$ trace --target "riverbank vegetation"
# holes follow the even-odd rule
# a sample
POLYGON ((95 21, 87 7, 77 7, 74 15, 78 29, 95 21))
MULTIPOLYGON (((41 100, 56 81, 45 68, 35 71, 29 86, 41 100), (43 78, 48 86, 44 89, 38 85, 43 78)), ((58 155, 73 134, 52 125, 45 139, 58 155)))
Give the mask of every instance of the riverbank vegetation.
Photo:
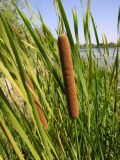
MULTIPOLYGON (((31 8, 26 0, 26 4, 29 9, 31 14, 34 18, 34 23, 14 4, 23 24, 25 28, 20 31, 19 28, 9 21, 5 13, 0 12, 0 70, 1 74, 0 83, 0 158, 8 160, 26 159, 27 160, 54 160, 105 160, 103 159, 115 160, 120 159, 120 84, 119 53, 119 44, 116 45, 116 53, 114 63, 110 66, 107 64, 106 57, 109 56, 109 50, 106 41, 103 42, 104 54, 100 52, 100 44, 95 22, 90 11, 90 0, 88 0, 87 8, 83 16, 83 24, 87 53, 87 59, 83 58, 80 53, 80 43, 78 23, 79 23, 76 10, 73 10, 73 18, 75 41, 74 41, 66 14, 61 0, 55 0, 56 7, 58 11, 59 23, 57 30, 58 38, 63 32, 67 40, 66 48, 63 44, 64 39, 61 38, 58 47, 58 42, 49 29, 42 18, 40 11, 38 16, 33 13, 31 8), (91 21, 94 31, 98 52, 105 62, 105 67, 103 68, 98 67, 98 61, 92 48, 91 35, 89 25, 91 21), (68 64, 66 56, 69 56, 69 64, 68 64)), ((120 29, 120 11, 118 14, 118 36, 120 29)))

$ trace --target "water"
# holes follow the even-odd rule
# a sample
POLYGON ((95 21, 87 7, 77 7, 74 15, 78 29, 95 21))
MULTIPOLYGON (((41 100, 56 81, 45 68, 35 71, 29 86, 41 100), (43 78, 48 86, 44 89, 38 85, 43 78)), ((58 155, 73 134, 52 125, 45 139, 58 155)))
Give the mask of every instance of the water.
MULTIPOLYGON (((112 47, 113 48, 109 48, 108 52, 109 50, 109 52, 105 53, 104 50, 103 48, 100 48, 101 56, 97 48, 94 48, 92 49, 93 53, 98 61, 98 66, 103 67, 105 67, 106 63, 105 65, 105 61, 103 57, 104 56, 104 52, 105 54, 106 61, 108 66, 112 66, 114 63, 117 51, 116 49, 112 47)), ((87 58, 87 50, 85 49, 81 49, 80 51, 80 55, 85 59, 87 58)))

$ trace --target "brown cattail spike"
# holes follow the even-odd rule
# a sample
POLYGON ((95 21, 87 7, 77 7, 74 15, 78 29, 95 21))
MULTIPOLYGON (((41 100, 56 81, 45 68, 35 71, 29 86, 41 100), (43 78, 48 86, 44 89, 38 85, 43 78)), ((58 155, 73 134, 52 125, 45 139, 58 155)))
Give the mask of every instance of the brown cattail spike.
POLYGON ((70 46, 67 36, 64 34, 63 34, 58 37, 58 43, 59 51, 61 62, 62 70, 64 81, 65 89, 66 93, 66 97, 68 109, 69 113, 72 118, 77 118, 79 116, 79 112, 78 101, 76 89, 75 82, 73 67, 72 59, 71 57, 70 46))
MULTIPOLYGON (((39 116, 42 123, 45 128, 48 129, 48 124, 44 114, 42 110, 38 100, 36 99, 34 95, 33 94, 33 98, 36 105, 39 116)), ((26 74, 26 80, 27 84, 32 91, 33 92, 35 93, 34 87, 31 80, 30 81, 30 77, 26 74)))
POLYGON ((48 129, 48 124, 43 112, 40 106, 37 102, 35 102, 39 116, 42 123, 45 128, 48 129))

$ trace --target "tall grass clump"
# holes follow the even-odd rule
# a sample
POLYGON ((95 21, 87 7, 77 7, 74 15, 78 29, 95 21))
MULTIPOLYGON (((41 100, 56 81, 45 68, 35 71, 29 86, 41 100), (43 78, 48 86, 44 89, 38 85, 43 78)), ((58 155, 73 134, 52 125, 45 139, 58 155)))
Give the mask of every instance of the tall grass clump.
POLYGON ((95 21, 90 9, 90 0, 88 0, 86 11, 82 14, 83 22, 83 27, 86 46, 85 47, 86 52, 82 56, 82 49, 80 44, 81 40, 79 34, 79 21, 75 7, 73 13, 74 33, 71 30, 64 7, 61 0, 55 0, 55 6, 58 17, 57 39, 53 34, 45 23, 40 11, 38 9, 38 15, 34 14, 33 10, 28 1, 25 1, 30 13, 33 18, 32 21, 16 6, 15 6, 21 19, 20 22, 21 27, 13 24, 9 21, 6 15, 7 14, 0 12, 0 159, 13 160, 19 159, 34 160, 66 160, 64 159, 73 160, 120 160, 120 83, 119 52, 120 43, 119 39, 120 23, 120 10, 118 16, 118 39, 114 47, 112 55, 113 60, 110 66, 108 59, 111 59, 111 53, 107 42, 107 38, 105 34, 102 35, 103 45, 101 49, 97 28, 95 21), (97 47, 93 50, 92 46, 91 31, 90 24, 93 29, 95 35, 97 47), (104 65, 100 67, 98 56, 104 65), (75 41, 73 35, 75 33, 75 41), (96 54, 95 49, 97 52, 97 57, 96 54))

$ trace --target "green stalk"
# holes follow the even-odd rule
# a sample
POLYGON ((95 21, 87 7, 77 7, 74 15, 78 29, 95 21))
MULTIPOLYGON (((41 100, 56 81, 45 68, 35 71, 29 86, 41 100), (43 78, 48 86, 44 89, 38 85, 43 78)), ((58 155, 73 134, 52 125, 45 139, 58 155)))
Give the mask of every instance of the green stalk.
POLYGON ((25 160, 23 155, 19 149, 14 139, 6 125, 4 121, 0 115, 0 124, 3 130, 10 142, 16 153, 16 154, 20 160, 25 160))

